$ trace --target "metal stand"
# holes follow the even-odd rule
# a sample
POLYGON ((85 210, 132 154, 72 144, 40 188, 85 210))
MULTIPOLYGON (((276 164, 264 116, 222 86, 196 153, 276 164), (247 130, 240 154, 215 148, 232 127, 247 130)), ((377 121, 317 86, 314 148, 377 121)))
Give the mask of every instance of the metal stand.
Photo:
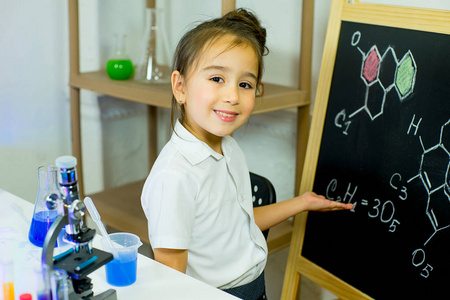
MULTIPOLYGON (((53 258, 54 248, 59 234, 64 226, 69 224, 69 219, 66 214, 65 216, 60 216, 54 221, 47 234, 43 246, 41 263, 44 270, 51 272, 55 269, 61 269, 66 271, 70 280, 68 280, 69 286, 69 300, 87 299, 98 300, 104 299, 107 300, 117 300, 117 295, 115 290, 111 289, 104 292, 96 296, 93 295, 91 279, 87 275, 104 265, 113 259, 113 254, 94 248, 91 249, 88 244, 81 245, 67 251, 53 258)), ((84 227, 81 234, 89 237, 95 235, 95 230, 84 227)))

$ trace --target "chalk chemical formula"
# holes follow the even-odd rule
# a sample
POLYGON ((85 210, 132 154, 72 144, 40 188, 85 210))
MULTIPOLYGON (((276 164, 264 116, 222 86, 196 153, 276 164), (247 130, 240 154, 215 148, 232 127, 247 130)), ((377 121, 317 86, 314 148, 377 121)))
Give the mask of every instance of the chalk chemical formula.
MULTIPOLYGON (((421 196, 413 201, 424 201, 427 210, 423 211, 430 223, 432 231, 411 254, 411 264, 418 269, 418 274, 424 278, 429 278, 436 267, 428 262, 426 254, 426 245, 443 230, 450 230, 450 119, 441 125, 440 132, 436 132, 436 143, 431 146, 425 146, 421 136, 417 135, 421 124, 428 121, 412 113, 410 125, 401 132, 408 136, 417 136, 418 144, 422 151, 422 155, 417 157, 417 174, 405 174, 405 171, 393 172, 388 181, 390 186, 385 190, 391 195, 398 195, 389 199, 380 199, 370 195, 363 195, 358 190, 358 185, 353 182, 342 182, 342 179, 334 178, 327 184, 325 196, 329 199, 354 205, 353 212, 364 213, 370 219, 385 224, 385 231, 395 234, 402 225, 402 219, 396 215, 396 204, 408 202, 410 194, 408 189, 412 184, 423 186, 425 198, 421 196)), ((334 117, 334 124, 344 136, 352 136, 351 125, 353 119, 361 113, 365 113, 370 119, 367 126, 371 126, 374 120, 383 115, 387 93, 395 91, 400 102, 410 97, 416 84, 417 66, 412 52, 408 50, 401 59, 397 59, 397 54, 392 46, 388 46, 382 55, 377 46, 373 45, 367 53, 358 46, 361 36, 361 32, 355 31, 351 39, 351 46, 355 47, 362 55, 360 78, 363 82, 365 87, 365 95, 361 107, 349 113, 343 108, 334 117), (384 70, 395 70, 389 73, 384 70)))

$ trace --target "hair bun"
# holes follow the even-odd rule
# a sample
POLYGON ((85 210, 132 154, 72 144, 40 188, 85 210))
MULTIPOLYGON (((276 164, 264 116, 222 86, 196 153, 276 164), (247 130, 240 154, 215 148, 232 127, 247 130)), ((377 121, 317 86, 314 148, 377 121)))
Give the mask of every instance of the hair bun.
POLYGON ((265 47, 266 41, 266 29, 262 26, 260 21, 252 11, 242 8, 237 9, 229 12, 222 17, 223 20, 228 21, 236 22, 247 28, 247 30, 251 31, 260 44, 261 54, 264 55, 268 54, 268 50, 266 46, 265 47))

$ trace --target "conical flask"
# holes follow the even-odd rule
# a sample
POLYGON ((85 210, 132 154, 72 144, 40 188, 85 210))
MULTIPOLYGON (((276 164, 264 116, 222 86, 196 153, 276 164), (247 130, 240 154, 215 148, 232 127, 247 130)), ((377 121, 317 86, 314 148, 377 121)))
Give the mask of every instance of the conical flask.
POLYGON ((29 236, 29 241, 36 246, 42 247, 47 233, 49 229, 55 220, 62 211, 59 187, 57 177, 57 168, 54 166, 42 166, 38 168, 39 188, 35 205, 32 222, 30 227, 29 236))
POLYGON ((111 58, 107 61, 106 71, 110 78, 114 80, 126 80, 130 78, 133 74, 133 66, 131 61, 126 52, 126 35, 122 35, 116 34, 115 37, 115 45, 114 52, 111 58))
POLYGON ((164 14, 162 9, 148 8, 146 10, 146 24, 144 34, 142 41, 141 52, 137 65, 135 75, 135 79, 141 82, 150 83, 167 83, 170 81, 171 71, 167 36, 163 26, 164 22, 163 18, 164 14))

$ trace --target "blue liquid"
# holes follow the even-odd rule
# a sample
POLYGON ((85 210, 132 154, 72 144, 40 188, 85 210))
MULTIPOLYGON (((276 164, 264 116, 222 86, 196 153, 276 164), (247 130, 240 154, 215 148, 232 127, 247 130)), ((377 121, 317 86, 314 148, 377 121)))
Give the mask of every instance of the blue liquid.
MULTIPOLYGON (((37 213, 33 217, 29 233, 29 241, 36 246, 42 247, 47 233, 49 229, 55 220, 58 216, 58 211, 42 211, 37 213)), ((54 246, 57 247, 57 244, 54 246)))
POLYGON ((116 259, 114 259, 110 262, 106 264, 106 274, 107 282, 112 285, 117 286, 127 286, 132 284, 136 281, 137 263, 137 258, 131 261, 123 263, 116 259))
POLYGON ((51 300, 51 296, 49 294, 45 294, 39 293, 38 296, 38 300, 51 300))

